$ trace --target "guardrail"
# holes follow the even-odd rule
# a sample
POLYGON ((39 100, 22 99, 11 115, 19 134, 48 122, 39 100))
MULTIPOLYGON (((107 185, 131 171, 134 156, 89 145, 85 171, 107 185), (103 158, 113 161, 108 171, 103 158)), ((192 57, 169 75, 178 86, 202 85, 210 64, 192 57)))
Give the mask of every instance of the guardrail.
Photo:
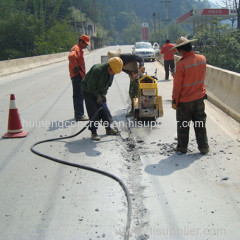
POLYGON ((21 72, 27 70, 46 65, 66 60, 68 56, 69 52, 63 52, 61 53, 60 53, 45 55, 30 57, 15 59, 10 60, 0 61, 0 77, 15 73, 21 72))
MULTIPOLYGON (((239 122, 240 122, 240 74, 235 72, 230 71, 216 67, 207 64, 206 77, 205 82, 207 90, 208 100, 221 109, 226 113, 239 122)), ((161 55, 156 59, 163 64, 163 60, 161 55)), ((175 64, 181 57, 175 55, 175 64)))
MULTIPOLYGON (((36 56, 23 58, 15 59, 10 60, 0 61, 0 77, 15 73, 16 73, 28 70, 46 65, 52 64, 58 62, 64 61, 68 59, 69 52, 62 52, 60 53, 52 54, 36 56)), ((86 54, 88 53, 88 49, 83 49, 84 53, 86 54)))

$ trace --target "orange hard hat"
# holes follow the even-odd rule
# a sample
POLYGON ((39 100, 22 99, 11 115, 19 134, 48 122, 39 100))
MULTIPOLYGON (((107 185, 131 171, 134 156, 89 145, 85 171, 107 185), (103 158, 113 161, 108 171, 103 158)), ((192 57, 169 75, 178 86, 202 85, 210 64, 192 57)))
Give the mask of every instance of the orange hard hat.
POLYGON ((87 45, 90 45, 90 37, 84 34, 82 34, 79 39, 80 40, 84 41, 87 45))

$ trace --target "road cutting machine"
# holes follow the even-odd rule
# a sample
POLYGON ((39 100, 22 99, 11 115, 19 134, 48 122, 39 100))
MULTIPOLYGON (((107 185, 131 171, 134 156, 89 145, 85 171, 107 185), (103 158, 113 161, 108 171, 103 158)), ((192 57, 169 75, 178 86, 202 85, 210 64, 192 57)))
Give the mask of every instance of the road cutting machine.
POLYGON ((138 97, 134 98, 133 101, 134 114, 134 118, 138 120, 144 119, 149 120, 155 119, 163 116, 163 111, 162 96, 158 95, 158 89, 156 73, 155 71, 155 76, 150 76, 146 74, 142 76, 139 80, 139 84, 138 97))

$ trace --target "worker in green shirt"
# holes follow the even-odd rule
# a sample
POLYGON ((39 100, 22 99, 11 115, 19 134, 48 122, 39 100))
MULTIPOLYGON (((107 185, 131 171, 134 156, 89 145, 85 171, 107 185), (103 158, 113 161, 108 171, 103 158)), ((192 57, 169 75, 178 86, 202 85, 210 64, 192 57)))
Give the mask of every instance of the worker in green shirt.
POLYGON ((91 132, 91 138, 96 141, 98 141, 101 139, 97 133, 98 126, 98 122, 101 120, 106 129, 106 134, 111 135, 117 135, 118 131, 110 127, 110 120, 108 116, 107 112, 104 108, 100 111, 95 119, 92 118, 94 114, 106 101, 106 96, 108 89, 112 84, 114 75, 120 73, 122 70, 123 64, 122 60, 118 57, 114 57, 110 59, 108 63, 95 64, 91 68, 87 73, 83 80, 82 85, 84 93, 85 103, 89 118, 92 120, 89 125, 89 129, 91 132))

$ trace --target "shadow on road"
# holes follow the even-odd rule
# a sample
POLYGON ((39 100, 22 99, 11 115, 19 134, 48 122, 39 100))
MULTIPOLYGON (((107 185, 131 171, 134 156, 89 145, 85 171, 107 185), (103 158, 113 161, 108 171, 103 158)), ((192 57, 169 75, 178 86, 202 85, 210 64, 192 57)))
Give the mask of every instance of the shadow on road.
POLYGON ((190 154, 184 155, 186 154, 180 155, 174 154, 162 160, 157 164, 152 164, 145 167, 145 171, 150 174, 153 175, 160 176, 164 176, 169 175, 175 172, 188 167, 195 161, 200 159, 200 158, 204 156, 198 153, 194 153, 196 154, 190 154))
POLYGON ((162 80, 157 80, 157 82, 168 82, 172 81, 172 79, 168 80, 164 79, 162 80))
POLYGON ((65 147, 67 148, 69 152, 74 154, 85 153, 87 156, 94 157, 101 155, 101 152, 97 150, 96 151, 97 144, 103 144, 112 140, 106 140, 104 141, 101 137, 101 141, 97 142, 90 139, 80 139, 73 141, 67 142, 65 143, 65 147))
MULTIPOLYGON (((62 121, 50 121, 49 128, 47 131, 54 131, 60 129, 65 129, 71 126, 76 126, 80 124, 74 120, 76 119, 73 118, 71 119, 70 119, 62 121)), ((84 122, 85 124, 88 122, 84 122)), ((83 123, 82 121, 81 123, 83 123)))

